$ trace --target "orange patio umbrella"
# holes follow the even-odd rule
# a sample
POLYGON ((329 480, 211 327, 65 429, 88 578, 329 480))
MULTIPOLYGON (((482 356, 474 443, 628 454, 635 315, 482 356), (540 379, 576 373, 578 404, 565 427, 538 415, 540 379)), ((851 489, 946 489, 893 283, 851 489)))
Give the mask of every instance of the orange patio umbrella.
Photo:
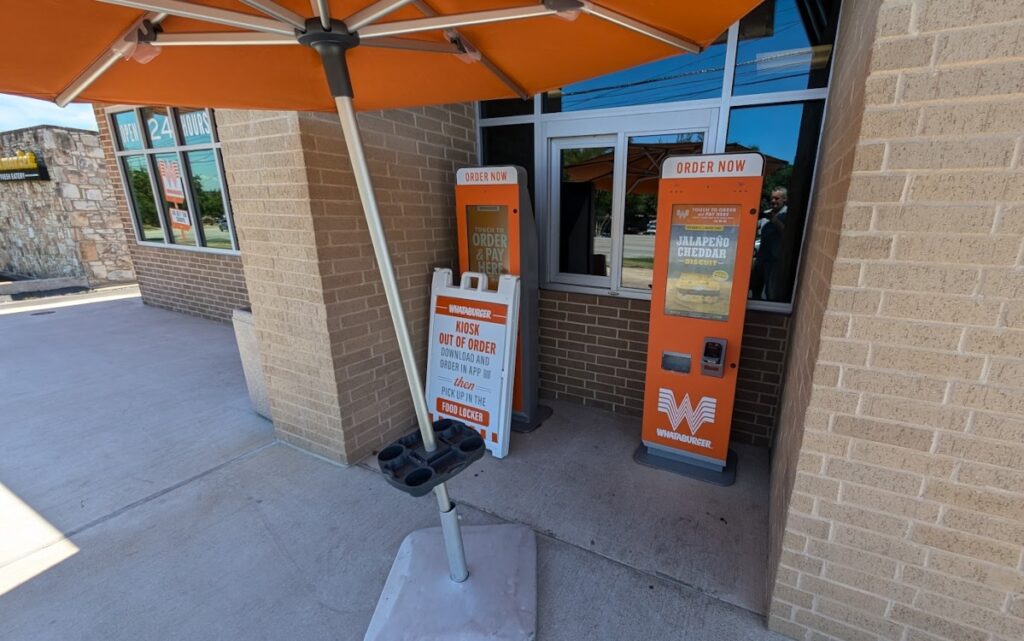
MULTIPOLYGON (((683 52, 698 53, 761 0, 311 0, 3 0, 0 36, 6 54, 0 58, 0 92, 51 100, 62 106, 76 100, 129 104, 227 108, 338 111, 394 325, 423 441, 428 451, 435 450, 431 423, 355 118, 355 111, 511 97, 527 98, 536 93, 683 52)), ((452 578, 461 582, 467 575, 454 508, 443 484, 434 488, 442 516, 452 578)))

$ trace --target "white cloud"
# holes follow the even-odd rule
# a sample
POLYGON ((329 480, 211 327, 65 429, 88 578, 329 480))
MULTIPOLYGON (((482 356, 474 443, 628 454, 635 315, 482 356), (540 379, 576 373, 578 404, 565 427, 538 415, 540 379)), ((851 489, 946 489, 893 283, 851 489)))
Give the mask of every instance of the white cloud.
POLYGON ((45 124, 92 130, 96 131, 97 127, 91 104, 72 104, 65 108, 61 108, 49 102, 16 96, 0 94, 0 132, 45 124))

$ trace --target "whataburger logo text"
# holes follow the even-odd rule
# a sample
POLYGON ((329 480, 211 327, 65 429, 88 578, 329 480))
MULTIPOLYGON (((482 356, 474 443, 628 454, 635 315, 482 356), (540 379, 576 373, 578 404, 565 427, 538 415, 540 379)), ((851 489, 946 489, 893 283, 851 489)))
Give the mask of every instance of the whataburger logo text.
POLYGON ((658 411, 666 414, 673 430, 658 429, 657 433, 659 437, 670 439, 709 449, 712 441, 694 436, 705 423, 714 423, 716 417, 717 399, 702 396, 696 407, 692 405, 689 394, 685 394, 681 403, 676 402, 674 391, 660 387, 658 401, 658 411), (678 429, 684 418, 689 428, 690 434, 679 433, 678 429))

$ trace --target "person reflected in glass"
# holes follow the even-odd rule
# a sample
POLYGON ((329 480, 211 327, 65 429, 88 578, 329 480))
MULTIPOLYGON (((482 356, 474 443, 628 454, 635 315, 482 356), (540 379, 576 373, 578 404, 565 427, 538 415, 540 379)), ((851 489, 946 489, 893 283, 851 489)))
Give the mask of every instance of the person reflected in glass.
POLYGON ((778 266, 782 254, 783 236, 788 209, 788 190, 784 187, 777 187, 771 192, 769 208, 762 213, 759 223, 759 242, 755 253, 750 282, 751 298, 758 300, 777 300, 779 293, 780 285, 778 281, 780 273, 778 266))

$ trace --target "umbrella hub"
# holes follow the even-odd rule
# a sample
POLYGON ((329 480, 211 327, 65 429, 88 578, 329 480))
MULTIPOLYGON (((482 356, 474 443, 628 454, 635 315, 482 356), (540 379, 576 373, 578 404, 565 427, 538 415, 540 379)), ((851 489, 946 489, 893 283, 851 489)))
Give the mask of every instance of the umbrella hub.
POLYGON ((298 42, 315 50, 321 57, 332 96, 354 97, 345 56, 346 52, 360 44, 359 34, 349 32, 344 22, 337 20, 331 20, 330 29, 324 29, 319 18, 313 18, 306 21, 306 32, 295 32, 298 42))

